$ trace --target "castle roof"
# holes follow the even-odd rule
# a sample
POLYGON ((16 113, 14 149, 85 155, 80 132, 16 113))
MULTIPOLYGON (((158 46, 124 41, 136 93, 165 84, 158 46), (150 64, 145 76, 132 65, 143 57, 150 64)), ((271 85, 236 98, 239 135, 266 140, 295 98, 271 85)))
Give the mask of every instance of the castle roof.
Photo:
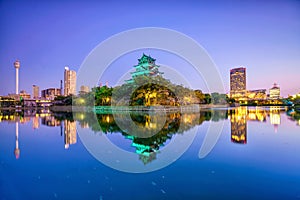
POLYGON ((141 63, 148 62, 153 62, 157 59, 152 58, 150 55, 148 56, 143 53, 142 57, 139 59, 138 58, 139 64, 141 63))

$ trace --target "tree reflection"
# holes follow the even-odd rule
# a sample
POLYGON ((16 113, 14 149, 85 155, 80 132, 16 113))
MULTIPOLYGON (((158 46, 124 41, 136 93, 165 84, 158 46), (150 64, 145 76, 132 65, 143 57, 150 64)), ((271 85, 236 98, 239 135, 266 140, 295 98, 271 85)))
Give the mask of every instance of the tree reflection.
POLYGON ((64 136, 65 148, 67 148, 71 145, 76 143, 76 122, 83 128, 89 128, 96 134, 100 132, 107 134, 121 133, 126 140, 131 140, 131 145, 139 156, 139 159, 146 164, 156 159, 156 154, 177 134, 183 134, 196 126, 202 125, 206 121, 217 122, 221 120, 230 119, 231 135, 231 142, 241 144, 247 144, 247 121, 254 121, 266 123, 269 118, 269 123, 273 125, 276 133, 281 123, 281 115, 285 112, 289 120, 295 121, 300 125, 300 113, 296 110, 283 107, 274 107, 241 107, 229 109, 203 109, 199 112, 190 113, 172 112, 163 113, 155 112, 132 112, 126 113, 119 112, 112 114, 112 112, 108 113, 81 112, 60 112, 52 113, 46 110, 21 112, 7 111, 0 111, 0 121, 10 121, 23 124, 32 121, 32 125, 34 129, 38 129, 40 125, 53 127, 56 126, 61 126, 61 135, 64 136), (133 132, 136 128, 138 134, 133 132))
MULTIPOLYGON (((95 113, 84 113, 84 117, 80 116, 83 114, 75 114, 74 117, 80 124, 87 123, 89 127, 95 132, 99 132, 100 131, 106 134, 111 133, 120 133, 127 139, 131 140, 132 142, 131 146, 135 148, 135 152, 139 155, 139 159, 145 164, 146 164, 156 159, 156 153, 176 134, 182 134, 192 128, 201 124, 205 121, 210 121, 214 116, 214 121, 218 121, 227 118, 228 115, 226 110, 206 110, 196 113, 183 113, 177 112, 167 113, 163 116, 165 120, 162 120, 162 115, 157 113, 130 112, 130 120, 127 115, 123 113, 107 114, 96 114, 96 118, 89 115, 93 115, 95 113), (140 127, 139 137, 127 131, 132 129, 130 127, 126 129, 120 128, 116 121, 116 117, 123 123, 128 124, 131 120, 135 126, 140 127), (151 134, 153 130, 155 134, 151 134), (146 137, 148 133, 150 137, 146 137)), ((122 123, 121 127, 123 127, 122 123)))

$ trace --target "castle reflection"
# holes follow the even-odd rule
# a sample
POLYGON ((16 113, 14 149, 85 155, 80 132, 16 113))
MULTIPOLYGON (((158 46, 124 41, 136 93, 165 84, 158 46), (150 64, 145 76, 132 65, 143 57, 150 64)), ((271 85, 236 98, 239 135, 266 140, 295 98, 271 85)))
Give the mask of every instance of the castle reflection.
POLYGON ((131 146, 135 149, 135 153, 139 155, 139 159, 145 164, 149 163, 156 159, 160 149, 170 141, 175 134, 183 134, 192 128, 200 125, 206 121, 216 122, 220 120, 230 120, 231 134, 231 142, 241 144, 247 144, 247 122, 252 121, 266 123, 269 119, 269 123, 274 126, 274 130, 276 133, 281 123, 281 115, 284 111, 288 115, 288 119, 295 121, 299 124, 299 113, 287 109, 282 107, 240 107, 229 109, 208 109, 193 113, 182 113, 178 112, 168 113, 164 115, 146 113, 130 113, 130 116, 123 113, 111 114, 94 114, 93 112, 59 113, 52 113, 48 111, 38 111, 18 113, 3 111, 0 112, 0 122, 16 123, 16 130, 15 137, 16 143, 14 153, 17 159, 20 157, 19 139, 19 124, 29 123, 32 119, 32 125, 33 129, 39 129, 40 125, 51 127, 60 127, 60 134, 64 141, 64 148, 67 149, 72 145, 77 143, 76 123, 82 128, 89 128, 95 132, 112 133, 121 133, 125 139, 131 141, 131 146), (120 122, 116 123, 116 119, 122 122, 126 125, 131 120, 139 131, 139 134, 137 135, 120 127, 120 122), (155 134, 147 136, 152 130, 155 134))

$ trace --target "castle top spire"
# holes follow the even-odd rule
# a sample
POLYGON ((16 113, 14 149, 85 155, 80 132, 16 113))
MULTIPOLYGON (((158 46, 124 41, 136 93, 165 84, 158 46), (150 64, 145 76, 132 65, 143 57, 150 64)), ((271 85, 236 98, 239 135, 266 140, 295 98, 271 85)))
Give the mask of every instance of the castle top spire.
POLYGON ((148 63, 155 64, 155 59, 150 56, 151 55, 148 56, 143 53, 142 57, 139 59, 138 60, 139 64, 148 63))

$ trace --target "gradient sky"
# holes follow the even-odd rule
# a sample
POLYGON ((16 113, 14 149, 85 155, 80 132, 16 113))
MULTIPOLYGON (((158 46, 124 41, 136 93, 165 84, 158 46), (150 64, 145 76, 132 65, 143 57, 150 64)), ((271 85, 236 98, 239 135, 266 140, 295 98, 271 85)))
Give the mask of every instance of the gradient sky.
MULTIPOLYGON (((280 85, 283 96, 300 92, 300 1, 269 1, 265 3, 258 1, 200 1, 184 1, 180 2, 172 1, 132 1, 128 2, 114 1, 41 1, 43 2, 3 0, 0 4, 0 96, 15 92, 15 70, 12 63, 17 59, 21 61, 20 78, 20 90, 24 89, 31 94, 33 84, 37 85, 42 89, 53 87, 59 87, 63 74, 64 68, 67 64, 71 69, 78 71, 86 55, 101 42, 111 36, 125 30, 143 27, 160 27, 172 29, 183 33, 192 38, 205 48, 217 66, 222 76, 226 91, 229 91, 229 69, 239 66, 245 66, 247 70, 247 89, 269 89, 275 81, 280 85)), ((137 62, 143 51, 129 54, 126 59, 121 58, 112 65, 111 72, 119 72, 118 76, 131 69, 137 62)), ((156 51, 144 50, 146 54, 151 54, 159 63, 174 67, 179 72, 183 70, 187 73, 191 72, 170 55, 156 51)), ((197 80, 194 76, 192 88, 206 90, 202 80, 197 80)), ((108 80, 110 85, 114 85, 117 79, 109 71, 102 81, 108 80)))

